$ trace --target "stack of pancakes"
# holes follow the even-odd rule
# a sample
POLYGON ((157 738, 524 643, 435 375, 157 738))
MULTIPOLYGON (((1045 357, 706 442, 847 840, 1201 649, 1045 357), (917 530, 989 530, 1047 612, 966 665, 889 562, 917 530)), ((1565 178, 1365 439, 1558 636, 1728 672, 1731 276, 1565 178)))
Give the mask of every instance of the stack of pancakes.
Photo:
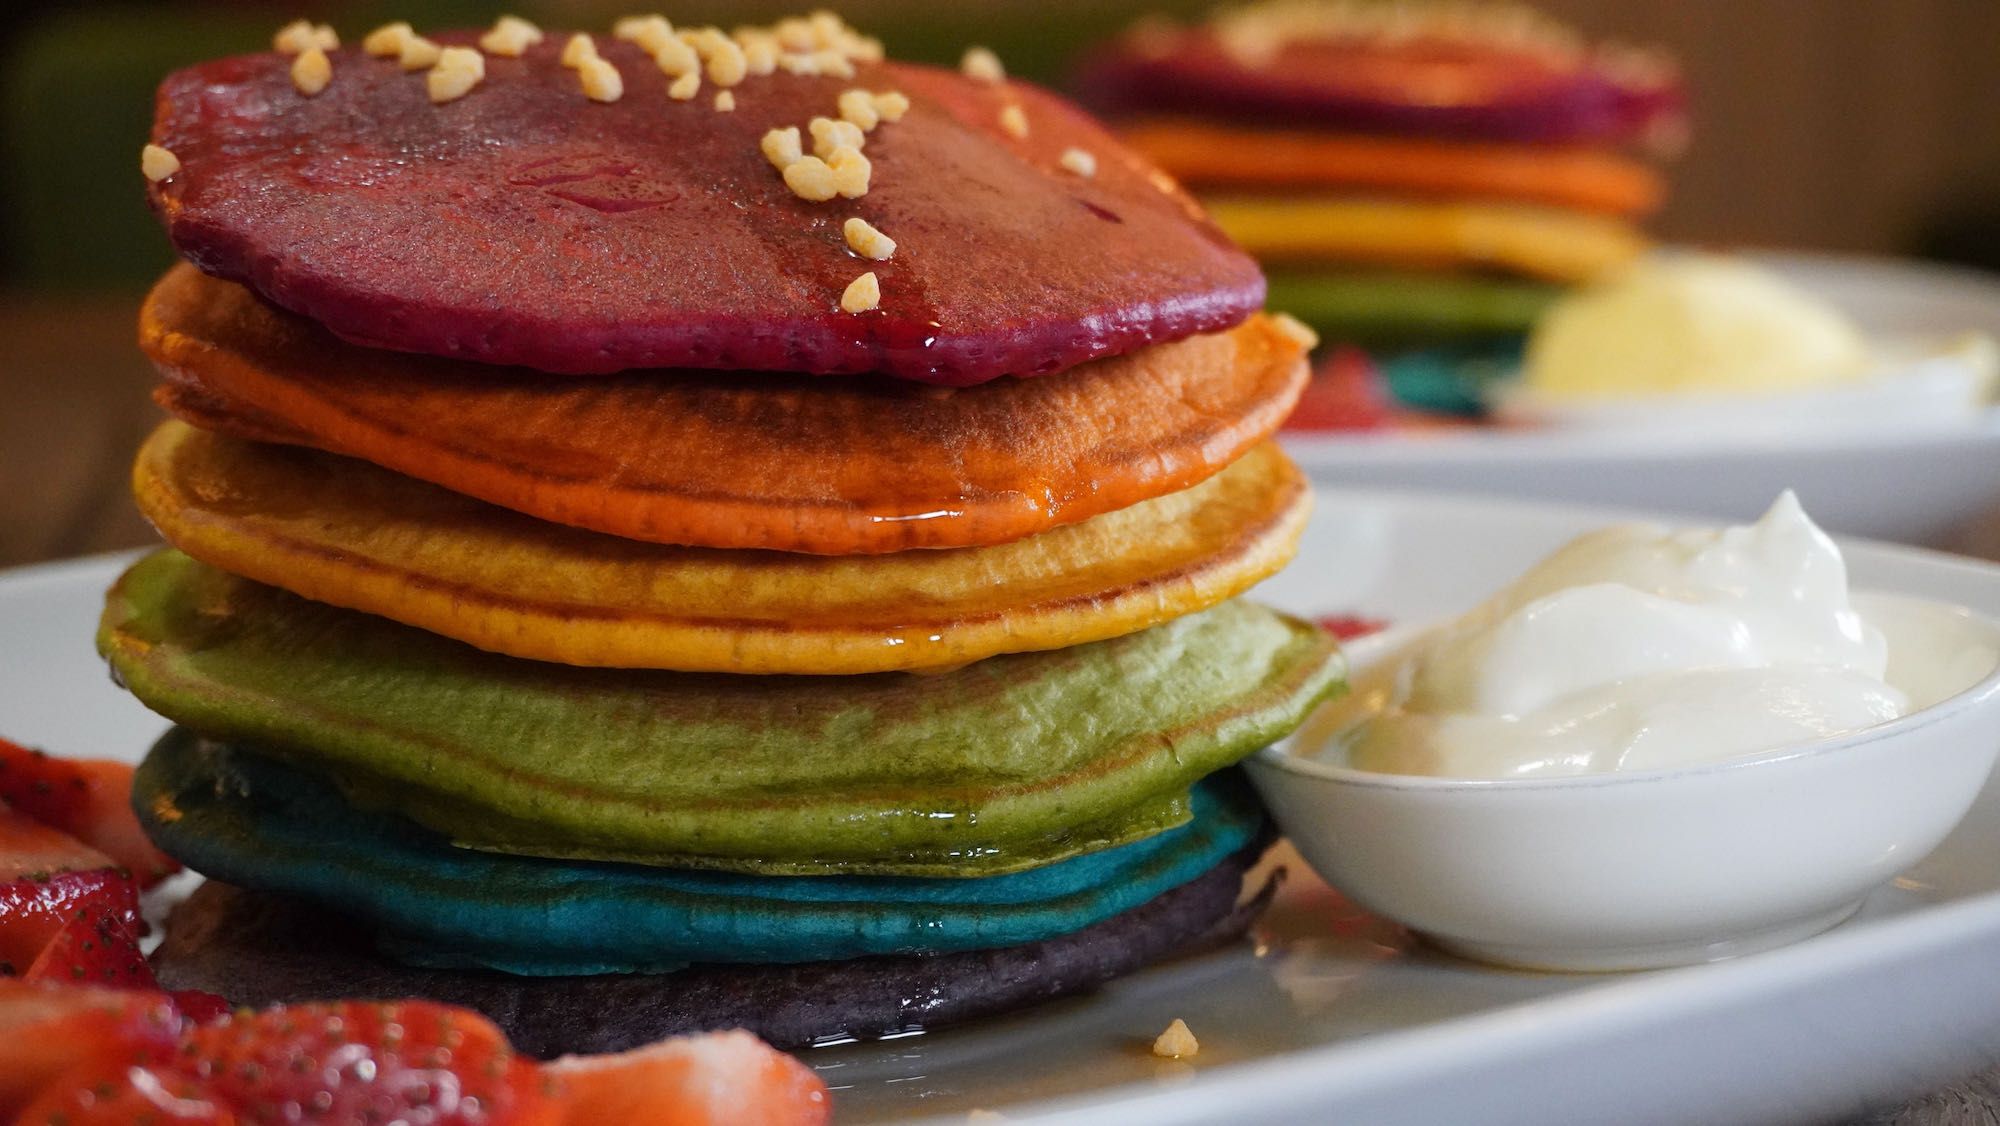
POLYGON ((1671 151, 1685 132, 1681 88, 1672 63, 1652 51, 1584 44, 1569 28, 1519 5, 1275 0, 1221 12, 1202 26, 1143 23, 1096 57, 1080 78, 1089 99, 1126 120, 1126 142, 1199 191, 1222 227, 1271 268, 1270 301, 1310 322, 1329 341, 1358 345, 1391 362, 1392 385, 1421 406, 1477 407, 1467 375, 1503 370, 1532 322, 1561 291, 1628 262, 1648 245, 1637 224, 1663 200, 1662 177, 1639 153, 1671 151))
MULTIPOLYGON (((734 33, 753 63, 722 108, 661 60, 662 43, 597 37, 591 50, 622 73, 622 97, 587 98, 556 34, 489 58, 472 92, 438 103, 394 58, 330 49, 331 80, 308 94, 281 53, 217 60, 168 77, 159 94, 151 197, 182 257, 145 302, 140 333, 172 415, 139 452, 134 492, 171 547, 136 564, 110 593, 99 642, 124 685, 177 726, 141 765, 134 801, 156 841, 211 881, 175 913, 160 957, 162 978, 255 1004, 320 996, 430 996, 484 1009, 534 1053, 611 1050, 692 1028, 747 1027, 784 1046, 886 1034, 1054 997, 1241 932, 1262 900, 1243 879, 1271 836, 1262 810, 1230 765, 1293 727, 1341 681, 1336 647, 1318 628, 1233 598, 1289 559, 1310 505, 1304 479, 1269 440, 1306 379, 1300 334, 1263 315, 1259 272, 1168 179, 1061 100, 1018 84, 884 62, 871 42, 822 17, 734 33), (866 193, 814 201, 789 188, 764 138, 867 100, 908 110, 868 124, 866 193), (897 242, 891 256, 863 259, 841 236, 857 216, 897 242), (864 270, 880 285, 877 307, 850 312, 842 294, 864 270)), ((720 54, 721 33, 700 28, 676 39, 720 54)))

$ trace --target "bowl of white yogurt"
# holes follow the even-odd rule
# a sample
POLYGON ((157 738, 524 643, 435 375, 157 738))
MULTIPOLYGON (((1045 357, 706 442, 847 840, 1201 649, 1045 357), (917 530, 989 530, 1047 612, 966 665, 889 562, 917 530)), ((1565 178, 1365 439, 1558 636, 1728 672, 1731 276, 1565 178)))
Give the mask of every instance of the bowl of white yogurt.
POLYGON ((1753 526, 1675 531, 1629 524, 1581 536, 1459 619, 1384 633, 1349 645, 1352 688, 1289 739, 1251 758, 1248 770, 1279 823, 1309 864, 1354 901, 1470 958, 1525 968, 1588 971, 1640 969, 1707 961, 1768 948, 1818 933, 1851 915, 1868 893, 1929 853, 1965 814, 2000 753, 2000 623, 1962 607, 1888 593, 1850 591, 1840 550, 1786 494, 1753 526))

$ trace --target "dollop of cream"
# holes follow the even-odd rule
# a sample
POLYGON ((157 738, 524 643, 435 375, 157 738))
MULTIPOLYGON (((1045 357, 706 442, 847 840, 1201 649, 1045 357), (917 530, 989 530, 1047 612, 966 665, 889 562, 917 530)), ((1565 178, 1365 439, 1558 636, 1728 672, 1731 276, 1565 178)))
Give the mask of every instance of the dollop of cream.
POLYGON ((1642 524, 1606 528, 1575 539, 1475 609, 1369 670, 1318 730, 1335 732, 1327 748, 1364 770, 1468 778, 1520 778, 1648 769, 1727 759, 1879 724, 1906 714, 1911 701, 1886 681, 1887 641, 1850 605, 1846 568, 1838 548, 1787 491, 1755 525, 1679 532, 1642 524))
POLYGON ((1769 269, 1740 258, 1685 251, 1650 256, 1557 302, 1536 325, 1527 344, 1523 384, 1539 396, 1580 398, 1691 393, 1768 393, 1842 382, 1863 376, 1872 364, 1869 344, 1859 329, 1838 310, 1769 269))

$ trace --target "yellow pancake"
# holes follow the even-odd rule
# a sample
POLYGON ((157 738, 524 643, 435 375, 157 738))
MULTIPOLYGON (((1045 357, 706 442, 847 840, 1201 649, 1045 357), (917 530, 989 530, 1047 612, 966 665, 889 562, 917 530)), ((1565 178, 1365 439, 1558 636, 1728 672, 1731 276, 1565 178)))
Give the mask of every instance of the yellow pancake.
POLYGON ((573 665, 755 674, 852 674, 955 666, 1002 653, 1061 648, 1129 633, 1221 603, 1279 569, 1294 553, 1311 501, 1301 473, 1274 444, 1266 442, 1199 486, 997 546, 848 557, 674 547, 630 541, 537 520, 354 460, 317 451, 243 441, 168 421, 143 445, 133 472, 138 505, 172 545, 210 565, 314 600, 375 614, 507 655, 573 665))
POLYGON ((1585 282, 1642 254, 1651 245, 1639 230, 1623 219, 1571 210, 1522 204, 1372 199, 1344 197, 1260 197, 1206 199, 1213 218, 1234 240, 1266 262, 1354 262, 1426 268, 1498 270, 1561 283, 1585 282))

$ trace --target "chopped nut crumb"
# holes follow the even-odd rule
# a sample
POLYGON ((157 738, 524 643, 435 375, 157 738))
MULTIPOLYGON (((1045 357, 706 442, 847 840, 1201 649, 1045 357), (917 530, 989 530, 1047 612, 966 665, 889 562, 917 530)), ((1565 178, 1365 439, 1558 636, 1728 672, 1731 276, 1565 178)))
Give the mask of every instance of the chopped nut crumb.
POLYGON ((363 41, 363 49, 369 55, 375 57, 397 57, 401 54, 404 42, 415 34, 412 25, 407 22, 399 21, 384 25, 369 33, 363 41))
POLYGON ((821 73, 820 62, 816 55, 786 53, 778 55, 776 62, 778 67, 795 76, 816 76, 821 73))
POLYGON ((874 272, 867 272, 854 279, 844 290, 840 300, 841 308, 847 313, 856 314, 877 309, 880 304, 881 291, 878 278, 874 272))
POLYGON ((879 39, 867 36, 851 35, 844 48, 849 57, 857 61, 872 63, 883 62, 886 53, 883 45, 879 39))
POLYGON ((893 123, 900 121, 909 109, 911 104, 907 96, 897 90, 874 95, 874 108, 882 120, 893 123))
POLYGON ((813 50, 818 44, 817 37, 809 20, 797 17, 789 17, 780 20, 773 29, 774 34, 780 44, 785 50, 803 52, 813 50))
POLYGON ((800 129, 795 127, 773 128, 764 135, 760 143, 761 150, 774 167, 781 171, 802 159, 803 153, 800 129))
POLYGON ((973 46, 964 53, 960 68, 963 74, 978 81, 996 83, 1004 81, 1006 77, 1005 69, 997 55, 989 49, 982 46, 973 46))
POLYGON ((814 154, 830 161, 835 150, 843 146, 850 147, 858 151, 865 146, 865 138, 862 128, 850 121, 833 119, 821 116, 812 118, 808 127, 813 140, 814 154))
POLYGON ((696 53, 705 66, 709 80, 721 86, 736 86, 746 77, 748 69, 747 59, 741 47, 717 27, 706 27, 680 33, 678 38, 696 53))
POLYGON ((857 148, 841 144, 824 160, 833 173, 836 190, 843 197, 853 199, 866 195, 869 189, 873 165, 857 148))
POLYGON ((488 53, 504 57, 520 57, 528 47, 542 41, 546 36, 535 24, 515 16, 503 15, 496 21, 493 28, 479 38, 479 46, 488 53))
POLYGON ((822 48, 839 46, 847 36, 851 33, 839 16, 830 11, 820 10, 811 14, 807 19, 814 45, 822 48))
POLYGON ((779 51, 774 40, 766 38, 746 38, 740 30, 735 36, 745 55, 747 74, 754 76, 768 76, 777 69, 779 51))
POLYGON ((864 132, 874 129, 881 119, 875 107, 874 95, 863 89, 853 88, 842 92, 837 99, 837 105, 842 119, 853 124, 864 132))
POLYGON ((426 69, 436 65, 441 56, 441 48, 435 42, 421 36, 411 35, 403 40, 398 58, 401 68, 406 72, 426 69))
POLYGON ((748 59, 743 49, 732 40, 721 38, 714 45, 714 50, 708 56, 706 62, 706 72, 710 81, 725 87, 734 86, 742 82, 748 75, 748 59))
POLYGON ((142 148, 141 171, 150 182, 160 182, 173 176, 181 169, 181 163, 175 154, 162 146, 149 143, 142 148))
POLYGON ((832 49, 824 49, 813 53, 810 57, 814 59, 820 74, 843 79, 853 78, 856 72, 850 59, 840 51, 832 49))
POLYGON ((1307 351, 1315 349, 1319 343, 1319 337, 1315 330, 1293 315, 1283 312, 1275 312, 1273 316, 1274 325, 1281 333, 1299 344, 1307 351))
POLYGON ((1177 1059, 1192 1057, 1198 1054, 1199 1044, 1183 1019, 1177 1018, 1155 1040, 1152 1047, 1153 1054, 1160 1057, 1177 1059))
POLYGON ((273 35, 272 44, 274 51, 285 54, 296 54, 310 46, 317 45, 310 20, 298 19, 283 26, 273 35))
POLYGON ((649 54, 655 54, 667 43, 674 40, 674 31, 670 22, 659 14, 632 16, 619 19, 613 26, 613 38, 633 43, 649 54))
POLYGON ((562 65, 571 68, 580 68, 585 61, 600 58, 592 37, 585 33, 575 33, 566 44, 560 59, 562 65))
POLYGON ((783 166, 782 173, 786 186, 802 199, 819 202, 831 199, 840 192, 834 171, 827 162, 815 156, 805 156, 783 166))
POLYGON ((1093 178, 1097 169, 1097 161, 1094 155, 1080 148, 1071 147, 1065 149, 1059 159, 1061 167, 1078 176, 1085 178, 1093 178))
POLYGON ((463 97, 481 82, 485 75, 485 57, 474 49, 462 47, 448 47, 441 50, 438 60, 427 75, 428 94, 432 103, 443 104, 463 97))
POLYGON ((595 55, 584 60, 577 68, 582 89, 588 99, 602 103, 610 103, 619 100, 624 92, 622 75, 611 62, 595 55))
POLYGON ((1003 130, 1013 138, 1025 140, 1029 135, 1029 124, 1023 108, 1018 104, 1009 104, 1002 109, 998 119, 1003 130))
POLYGON ((294 55, 315 47, 325 51, 339 48, 339 37, 330 25, 323 24, 315 25, 301 18, 288 24, 275 34, 273 40, 273 49, 283 54, 294 55))
POLYGON ((670 38, 652 52, 655 63, 662 72, 670 77, 679 78, 691 74, 700 74, 700 58, 692 46, 678 38, 670 38))
POLYGON ((733 112, 736 108, 736 100, 733 92, 729 90, 721 90, 714 97, 714 108, 719 112, 733 112))
POLYGON ((669 98, 680 101, 690 101, 696 96, 700 89, 702 79, 699 71, 691 71, 675 79, 668 87, 669 98))
POLYGON ((305 97, 312 97, 323 91, 330 82, 332 75, 331 61, 324 50, 316 45, 301 52, 296 56, 290 69, 291 79, 296 89, 305 97))
POLYGON ((843 224, 843 232, 846 243, 857 254, 876 261, 888 260, 894 253, 897 245, 894 240, 860 217, 851 217, 843 224))

